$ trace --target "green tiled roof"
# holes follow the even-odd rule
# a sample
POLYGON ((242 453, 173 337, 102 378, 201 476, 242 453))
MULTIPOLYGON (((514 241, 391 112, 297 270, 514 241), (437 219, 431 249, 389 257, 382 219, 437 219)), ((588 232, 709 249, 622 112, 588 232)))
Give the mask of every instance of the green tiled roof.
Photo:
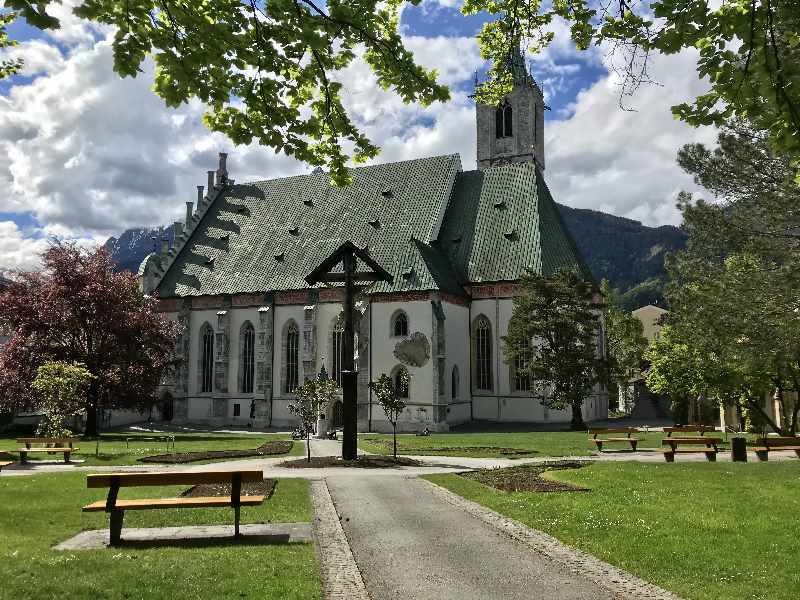
POLYGON ((330 186, 328 174, 323 173, 232 185, 216 198, 158 285, 161 297, 261 292, 307 288, 304 277, 344 241, 350 240, 359 247, 367 247, 372 257, 394 276, 394 285, 381 284, 374 286, 373 291, 426 290, 438 287, 414 240, 429 244, 436 236, 460 166, 458 154, 356 168, 352 170, 352 185, 340 188, 330 186))
POLYGON ((394 277, 394 284, 377 283, 370 291, 439 290, 464 296, 463 284, 470 282, 516 280, 528 266, 547 275, 563 267, 585 270, 572 240, 567 234, 540 173, 532 164, 519 164, 480 171, 461 172, 459 155, 450 155, 352 169, 352 185, 341 188, 330 186, 327 174, 320 173, 230 186, 216 197, 159 284, 158 293, 163 297, 264 292, 307 288, 304 277, 347 239, 363 248, 394 277))
POLYGON ((581 260, 573 241, 564 227, 542 175, 532 163, 520 163, 485 170, 461 173, 456 183, 453 200, 448 208, 437 244, 464 282, 486 282, 516 280, 528 268, 548 276, 561 269, 575 269, 591 277, 581 260))

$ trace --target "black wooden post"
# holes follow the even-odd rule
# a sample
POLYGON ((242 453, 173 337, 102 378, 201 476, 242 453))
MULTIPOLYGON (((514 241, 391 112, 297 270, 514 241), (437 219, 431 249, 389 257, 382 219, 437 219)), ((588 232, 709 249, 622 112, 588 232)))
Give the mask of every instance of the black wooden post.
POLYGON ((355 295, 359 290, 358 281, 382 281, 393 282, 393 277, 363 250, 358 248, 352 242, 346 241, 305 278, 309 286, 324 282, 337 282, 344 283, 345 298, 344 305, 344 326, 342 368, 343 414, 343 426, 342 459, 354 461, 357 457, 357 376, 354 363, 355 346, 354 315, 355 295), (372 271, 356 272, 358 260, 372 271), (331 271, 341 262, 344 273, 331 271))
POLYGON ((343 422, 342 459, 347 460, 355 460, 357 456, 357 378, 354 367, 354 351, 355 339, 353 319, 355 284, 356 259, 352 253, 348 253, 343 256, 343 262, 345 285, 343 353, 342 362, 343 422))

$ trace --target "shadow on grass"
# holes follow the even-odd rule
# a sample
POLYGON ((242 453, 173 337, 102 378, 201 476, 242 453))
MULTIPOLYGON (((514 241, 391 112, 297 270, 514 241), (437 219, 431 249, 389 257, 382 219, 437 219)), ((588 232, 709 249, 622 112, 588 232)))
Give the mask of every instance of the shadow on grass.
POLYGON ((271 545, 286 545, 296 543, 309 543, 296 541, 292 542, 290 534, 242 534, 237 538, 232 534, 228 537, 217 537, 182 539, 138 540, 125 540, 123 531, 123 538, 119 544, 114 546, 108 546, 109 549, 135 549, 158 548, 202 548, 271 545))

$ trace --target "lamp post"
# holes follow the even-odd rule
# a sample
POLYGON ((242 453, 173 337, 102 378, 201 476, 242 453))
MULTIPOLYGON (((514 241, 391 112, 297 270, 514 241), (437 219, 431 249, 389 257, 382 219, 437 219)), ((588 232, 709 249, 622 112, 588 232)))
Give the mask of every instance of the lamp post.
POLYGON ((357 457, 357 375, 354 364, 354 320, 353 315, 355 300, 355 294, 366 286, 360 286, 359 282, 373 283, 379 281, 393 282, 393 277, 363 250, 347 240, 308 275, 304 280, 311 286, 321 283, 343 283, 345 292, 342 370, 343 410, 343 426, 342 459, 354 461, 357 457), (341 263, 342 271, 333 271, 341 263), (362 271, 357 271, 360 262, 362 271))

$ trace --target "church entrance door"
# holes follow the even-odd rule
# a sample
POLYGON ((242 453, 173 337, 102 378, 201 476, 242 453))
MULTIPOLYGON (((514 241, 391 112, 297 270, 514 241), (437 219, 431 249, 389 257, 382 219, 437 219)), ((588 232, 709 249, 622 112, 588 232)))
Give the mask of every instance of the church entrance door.
POLYGON ((342 402, 338 400, 334 402, 332 412, 332 427, 337 429, 343 427, 344 417, 343 410, 343 406, 342 402))
POLYGON ((162 397, 161 410, 162 416, 162 420, 167 421, 172 421, 174 414, 174 399, 172 395, 168 392, 162 397))

